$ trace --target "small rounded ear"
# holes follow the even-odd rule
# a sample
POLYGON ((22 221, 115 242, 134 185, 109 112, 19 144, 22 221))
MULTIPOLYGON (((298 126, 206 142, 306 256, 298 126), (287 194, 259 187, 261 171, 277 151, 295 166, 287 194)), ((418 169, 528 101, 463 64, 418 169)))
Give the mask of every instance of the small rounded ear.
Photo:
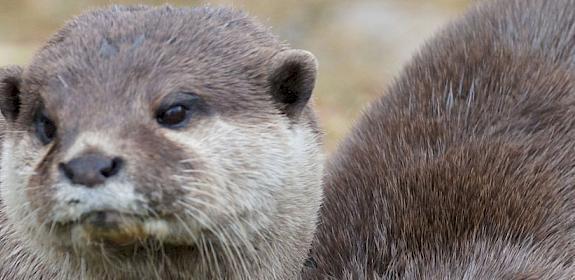
POLYGON ((290 118, 297 118, 305 107, 311 95, 314 88, 318 64, 314 56, 309 52, 302 50, 287 50, 281 52, 274 57, 271 64, 271 74, 269 79, 271 88, 271 95, 282 111, 290 118))
POLYGON ((20 111, 21 104, 20 95, 20 91, 22 79, 21 76, 23 71, 21 67, 15 66, 11 66, 13 67, 0 68, 0 110, 6 121, 10 122, 14 122, 18 116, 20 111))

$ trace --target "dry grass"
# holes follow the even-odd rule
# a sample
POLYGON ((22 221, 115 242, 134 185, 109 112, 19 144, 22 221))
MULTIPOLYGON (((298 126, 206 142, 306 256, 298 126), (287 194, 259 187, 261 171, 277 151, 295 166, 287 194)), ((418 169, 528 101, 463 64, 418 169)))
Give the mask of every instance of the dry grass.
MULTIPOLYGON (((243 1, 217 0, 210 3, 216 5, 229 5, 247 10, 266 24, 272 26, 275 32, 294 47, 311 50, 320 60, 320 72, 314 100, 326 133, 326 149, 330 152, 347 131, 366 103, 383 93, 385 88, 420 44, 442 25, 458 15, 469 4, 470 0, 380 0, 364 1, 326 0, 299 1, 295 0, 273 1, 243 1)), ((15 64, 26 64, 37 47, 67 19, 84 10, 113 3, 133 3, 160 4, 165 1, 128 0, 124 1, 82 0, 1 0, 0 5, 0 65, 15 64)), ((204 5, 204 1, 169 1, 176 5, 204 5)))

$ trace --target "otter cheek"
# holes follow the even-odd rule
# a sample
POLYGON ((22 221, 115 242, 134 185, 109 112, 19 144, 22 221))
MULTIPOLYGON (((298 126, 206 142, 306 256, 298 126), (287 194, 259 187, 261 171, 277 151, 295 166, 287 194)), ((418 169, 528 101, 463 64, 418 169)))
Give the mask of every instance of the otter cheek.
POLYGON ((199 179, 205 181, 195 186, 190 186, 187 190, 195 198, 202 198, 206 200, 201 203, 208 203, 213 206, 205 210, 215 216, 251 212, 250 217, 264 215, 266 211, 273 209, 273 195, 281 186, 281 178, 288 168, 285 164, 283 144, 284 137, 278 136, 279 132, 274 130, 252 126, 244 127, 221 120, 217 120, 207 126, 184 133, 172 133, 166 134, 171 140, 196 152, 198 158, 193 160, 203 160, 202 170, 192 171, 193 173, 207 175, 199 179), (208 196, 200 194, 207 192, 208 196), (257 151, 256 155, 253 151, 257 151))
POLYGON ((54 177, 57 175, 50 173, 50 160, 44 160, 34 170, 33 175, 29 179, 26 188, 26 193, 29 200, 30 204, 34 209, 38 209, 37 217, 40 222, 44 222, 50 219, 55 205, 54 196, 54 189, 53 185, 55 181, 54 177))
POLYGON ((16 135, 8 134, 6 139, 4 139, 2 153, 2 166, 0 167, 2 188, 1 192, 3 202, 10 211, 5 212, 9 219, 13 221, 17 234, 24 234, 28 236, 38 236, 38 231, 42 229, 39 225, 44 224, 48 216, 50 209, 49 202, 46 201, 47 196, 40 186, 34 187, 30 183, 34 174, 36 174, 35 168, 39 163, 36 162, 40 155, 40 151, 37 151, 25 135, 16 135))

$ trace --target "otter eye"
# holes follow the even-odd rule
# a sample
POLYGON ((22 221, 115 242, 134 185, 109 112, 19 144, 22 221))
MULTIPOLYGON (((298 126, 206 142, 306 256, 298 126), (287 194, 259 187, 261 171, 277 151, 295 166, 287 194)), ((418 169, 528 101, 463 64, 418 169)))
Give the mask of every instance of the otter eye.
POLYGON ((159 113, 156 117, 158 123, 162 125, 167 127, 176 128, 184 124, 184 123, 188 118, 188 112, 189 112, 188 108, 183 105, 175 105, 170 107, 165 110, 159 112, 159 113))
POLYGON ((38 114, 35 120, 35 128, 36 134, 40 141, 45 145, 46 145, 53 141, 54 137, 56 136, 57 128, 53 121, 48 118, 44 112, 38 114))
POLYGON ((159 106, 155 108, 154 117, 157 123, 166 128, 173 129, 178 129, 186 127, 192 118, 195 119, 201 119, 201 118, 211 114, 212 110, 202 98, 194 93, 182 91, 184 92, 175 92, 164 97, 159 106))

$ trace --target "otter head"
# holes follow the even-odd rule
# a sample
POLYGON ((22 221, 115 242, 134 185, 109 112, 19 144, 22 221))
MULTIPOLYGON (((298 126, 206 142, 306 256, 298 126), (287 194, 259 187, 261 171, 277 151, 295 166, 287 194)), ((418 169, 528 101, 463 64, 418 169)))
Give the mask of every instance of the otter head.
POLYGON ((0 74, 0 108, 7 124, 2 155, 2 200, 13 233, 37 259, 53 268, 55 272, 70 278, 85 275, 100 279, 146 278, 152 275, 195 276, 201 278, 288 278, 297 273, 313 234, 321 195, 321 160, 318 130, 308 103, 315 82, 316 60, 308 52, 290 49, 279 42, 269 31, 239 12, 218 8, 174 9, 170 7, 117 7, 91 12, 71 21, 38 52, 29 66, 4 68, 0 74))

